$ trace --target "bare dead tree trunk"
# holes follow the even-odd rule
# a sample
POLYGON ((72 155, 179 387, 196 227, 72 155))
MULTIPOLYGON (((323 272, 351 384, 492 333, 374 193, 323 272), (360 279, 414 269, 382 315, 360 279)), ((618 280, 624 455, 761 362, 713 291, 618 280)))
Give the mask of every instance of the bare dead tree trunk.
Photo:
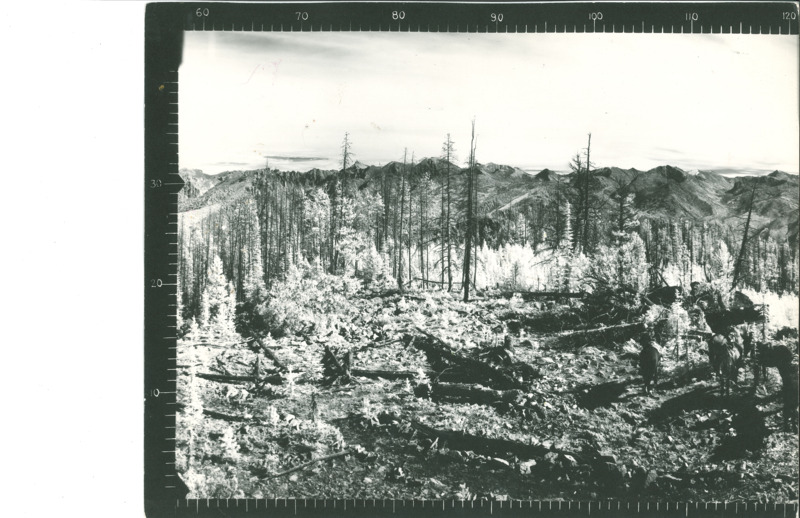
MULTIPOLYGON (((445 276, 445 182, 444 173, 440 173, 440 251, 440 288, 444 290, 445 282, 444 283, 445 276)), ((444 171, 449 172, 447 168, 444 171)))
POLYGON ((446 150, 446 187, 446 199, 445 238, 444 237, 447 250, 447 276, 448 280, 447 287, 449 293, 452 289, 452 264, 451 241, 450 237, 451 221, 451 157, 453 148, 453 144, 449 133, 445 144, 446 150))
POLYGON ((466 224, 465 241, 464 260, 463 285, 464 291, 463 302, 469 302, 470 275, 472 248, 472 243, 475 219, 473 201, 473 178, 475 163, 474 151, 475 149, 475 138, 474 134, 475 122, 473 118, 472 125, 471 142, 470 147, 469 164, 467 174, 467 205, 466 224))
POLYGON ((427 184, 425 173, 423 171, 418 182, 418 188, 419 190, 418 197, 419 225, 418 240, 420 276, 423 290, 427 288, 425 265, 425 257, 424 248, 425 244, 424 239, 426 203, 428 185, 427 184))
MULTIPOLYGON (((412 209, 413 207, 412 198, 411 175, 409 175, 408 182, 408 242, 407 246, 408 262, 408 284, 411 285, 412 278, 412 245, 413 241, 412 232, 412 209)), ((412 152, 411 171, 413 174, 415 160, 413 151, 412 152)))
POLYGON ((583 215, 583 226, 581 247, 584 254, 588 252, 589 220, 589 188, 591 164, 590 158, 591 138, 591 133, 589 133, 588 138, 587 151, 586 170, 583 185, 582 209, 583 215))
POLYGON ((404 151, 403 167, 401 173, 400 215, 399 242, 396 246, 399 258, 398 261, 398 272, 397 276, 398 288, 401 292, 404 290, 404 278, 403 249, 402 245, 403 235, 403 229, 405 205, 405 181, 407 150, 406 148, 404 151))
POLYGON ((753 208, 756 189, 756 183, 754 180, 749 202, 748 211, 742 238, 741 246, 734 266, 733 279, 731 289, 735 289, 739 281, 741 270, 741 266, 747 246, 749 230, 753 208))

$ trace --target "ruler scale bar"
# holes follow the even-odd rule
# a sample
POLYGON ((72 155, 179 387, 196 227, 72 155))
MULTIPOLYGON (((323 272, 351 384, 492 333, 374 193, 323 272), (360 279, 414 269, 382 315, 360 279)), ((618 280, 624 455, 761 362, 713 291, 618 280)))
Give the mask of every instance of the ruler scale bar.
POLYGON ((307 3, 247 6, 210 3, 200 11, 200 16, 188 17, 184 31, 323 32, 388 30, 392 32, 430 32, 434 26, 438 32, 519 32, 518 27, 533 24, 535 33, 542 22, 546 33, 578 33, 574 28, 588 20, 593 22, 591 32, 638 33, 638 26, 643 34, 648 25, 652 32, 706 34, 713 32, 715 27, 739 27, 739 34, 799 34, 794 3, 790 2, 649 3, 645 2, 615 3, 549 3, 479 5, 459 5, 449 9, 444 4, 402 4, 402 11, 379 4, 360 4, 343 2, 339 9, 320 9, 319 4, 307 3), (486 23, 470 23, 469 20, 483 20, 491 23, 491 30, 486 23), (676 32, 675 25, 681 26, 676 32))

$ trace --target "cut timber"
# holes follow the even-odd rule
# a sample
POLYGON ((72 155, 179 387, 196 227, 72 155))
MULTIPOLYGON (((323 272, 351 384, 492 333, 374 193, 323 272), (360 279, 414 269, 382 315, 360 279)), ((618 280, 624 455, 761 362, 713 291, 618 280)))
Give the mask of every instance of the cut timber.
POLYGON ((480 377, 491 379, 502 389, 526 389, 525 384, 513 378, 501 370, 481 361, 459 355, 452 351, 445 342, 418 326, 415 328, 425 337, 413 337, 407 334, 405 339, 406 343, 411 342, 426 353, 431 361, 440 358, 480 377))
POLYGON ((575 346, 579 347, 587 345, 598 345, 609 344, 613 342, 623 342, 645 331, 645 327, 643 322, 635 322, 597 328, 563 333, 552 338, 549 345, 564 346, 575 346))
POLYGON ((287 372, 288 370, 287 366, 280 361, 277 357, 273 351, 266 347, 260 339, 256 338, 255 341, 266 356, 271 359, 278 369, 282 371, 287 372))
POLYGON ((443 399, 465 399, 473 403, 491 404, 501 402, 507 402, 511 403, 515 402, 524 394, 520 389, 502 390, 497 390, 474 384, 452 383, 433 383, 431 384, 419 384, 415 389, 415 394, 429 396, 434 400, 443 399))
POLYGON ((250 383, 257 382, 262 384, 267 383, 277 385, 283 384, 283 378, 279 375, 273 375, 258 379, 252 376, 244 376, 228 375, 208 373, 197 373, 196 376, 200 378, 212 381, 235 384, 240 383, 250 383))

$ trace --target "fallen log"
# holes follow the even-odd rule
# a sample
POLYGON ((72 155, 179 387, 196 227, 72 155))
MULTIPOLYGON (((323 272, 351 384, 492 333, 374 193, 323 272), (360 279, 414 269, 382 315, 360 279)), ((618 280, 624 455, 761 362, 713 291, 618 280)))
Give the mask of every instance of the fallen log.
POLYGON ((465 382, 474 381, 474 376, 464 372, 454 371, 437 372, 432 370, 416 371, 374 369, 351 369, 351 376, 363 377, 371 379, 376 379, 380 378, 390 380, 396 380, 405 379, 414 380, 422 375, 434 381, 453 382, 465 382))
POLYGON ((487 378, 497 383, 499 388, 508 389, 525 389, 526 385, 510 376, 501 370, 481 361, 459 355, 452 351, 445 342, 418 326, 416 328, 424 337, 413 337, 407 334, 404 339, 407 343, 411 342, 427 354, 430 362, 440 358, 482 378, 487 378))
POLYGON ((499 314, 499 318, 504 321, 515 320, 519 321, 520 326, 528 330, 543 332, 561 332, 567 329, 576 329, 585 324, 584 320, 579 313, 569 310, 540 310, 542 311, 526 312, 511 311, 499 314))
MULTIPOLYGON (((254 418, 251 416, 244 416, 228 414, 204 408, 203 410, 203 414, 209 417, 222 420, 237 422, 249 422, 254 418)), ((182 403, 177 403, 176 405, 177 409, 181 410, 185 410, 186 405, 182 403)))
POLYGON ((416 386, 413 392, 419 397, 430 397, 435 400, 444 399, 466 399, 473 403, 492 404, 500 402, 515 402, 524 394, 520 389, 502 390, 497 390, 489 388, 476 384, 450 383, 424 383, 416 386))
POLYGON ((330 460, 337 458, 342 457, 351 453, 350 450, 344 450, 344 451, 329 455, 312 459, 306 462, 278 473, 269 475, 264 478, 275 478, 283 476, 291 473, 297 471, 301 470, 313 464, 321 461, 330 460))
POLYGON ((203 414, 213 418, 218 419, 229 421, 240 422, 247 422, 253 419, 252 417, 232 415, 212 410, 207 409, 203 409, 203 414))
MULTIPOLYGON (((381 378, 389 380, 407 379, 412 380, 421 375, 416 371, 405 371, 401 370, 397 371, 374 369, 351 369, 351 375, 373 379, 381 378)), ((433 371, 423 371, 423 374, 430 378, 437 374, 433 371)))
POLYGON ((195 343, 191 344, 185 343, 183 344, 179 344, 178 347, 203 347, 216 348, 227 349, 237 344, 226 345, 211 343, 195 343))
POLYGON ((283 378, 279 375, 273 375, 262 378, 257 378, 251 375, 247 376, 230 375, 207 373, 196 373, 194 376, 211 381, 234 384, 247 383, 258 383, 262 384, 267 383, 277 385, 283 384, 283 378))
POLYGON ((256 338, 255 341, 258 345, 261 350, 276 366, 280 371, 288 372, 288 367, 279 360, 273 351, 266 347, 260 339, 256 338))
MULTIPOLYGON (((553 450, 542 445, 527 444, 509 439, 477 436, 458 431, 437 429, 417 421, 410 421, 411 426, 419 435, 432 440, 438 440, 438 444, 442 445, 446 444, 448 448, 474 452, 481 454, 496 456, 510 454, 523 458, 541 457, 553 450)), ((568 453, 577 459, 581 455, 568 453)))
POLYGON ((602 327, 598 328, 574 331, 563 333, 552 338, 549 345, 562 346, 572 346, 581 347, 587 345, 601 345, 608 344, 612 342, 623 342, 645 331, 645 327, 643 322, 635 322, 602 327))

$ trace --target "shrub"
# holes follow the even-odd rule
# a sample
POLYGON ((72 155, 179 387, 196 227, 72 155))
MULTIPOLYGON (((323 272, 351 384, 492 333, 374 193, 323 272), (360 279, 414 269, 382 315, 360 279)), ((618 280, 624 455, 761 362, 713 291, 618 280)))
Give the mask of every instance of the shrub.
POLYGON ((267 327, 273 334, 291 332, 296 333, 308 331, 316 327, 328 328, 334 321, 338 321, 343 311, 350 306, 347 299, 361 288, 361 282, 353 277, 326 274, 319 265, 314 266, 302 262, 299 266, 291 266, 284 280, 275 284, 270 290, 264 309, 263 317, 267 327))

